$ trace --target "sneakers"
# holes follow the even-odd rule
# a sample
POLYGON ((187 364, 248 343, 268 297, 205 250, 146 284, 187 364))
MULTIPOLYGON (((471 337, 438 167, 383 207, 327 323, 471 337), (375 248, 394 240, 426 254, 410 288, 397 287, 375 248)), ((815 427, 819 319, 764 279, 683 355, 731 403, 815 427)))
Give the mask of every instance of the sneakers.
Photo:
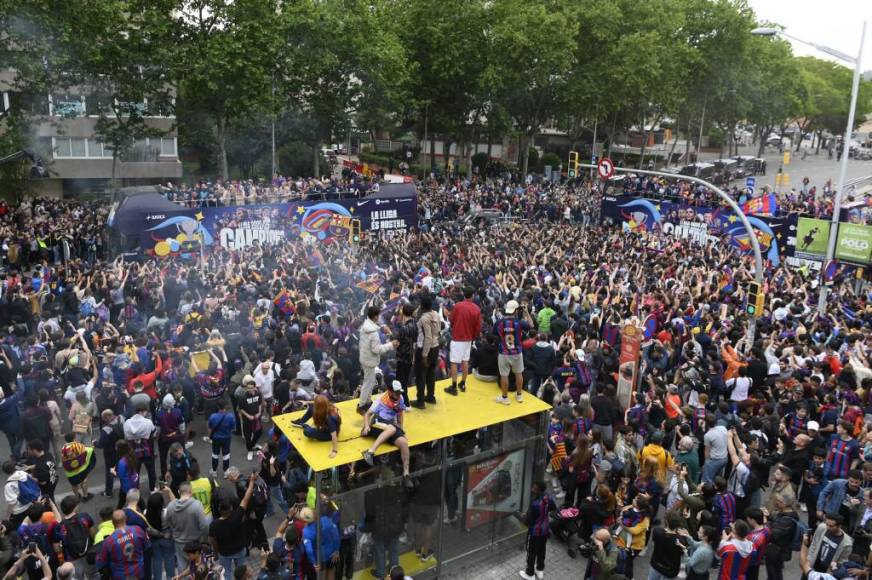
POLYGON ((523 394, 521 391, 517 391, 519 392, 516 392, 516 400, 518 403, 522 403, 524 398, 523 399, 523 394))
POLYGON ((189 449, 193 447, 194 446, 194 442, 192 441, 187 441, 185 444, 185 449, 189 449))
POLYGON ((434 557, 434 552, 431 550, 429 550, 425 552, 419 552, 419 558, 422 562, 426 562, 433 559, 434 557))
POLYGON ((207 436, 203 436, 203 441, 207 443, 211 443, 211 438, 207 436))
POLYGON ((458 385, 459 390, 462 392, 466 392, 466 390, 465 381, 461 380, 458 385))
POLYGON ((529 575, 523 570, 519 572, 520 577, 524 579, 525 580, 535 580, 535 576, 533 575, 529 575))
POLYGON ((404 486, 408 489, 412 489, 414 488, 414 484, 410 475, 409 476, 408 474, 403 476, 403 482, 404 486))
POLYGON ((426 407, 425 403, 426 402, 417 400, 410 403, 411 407, 413 407, 419 409, 425 409, 426 407))
POLYGON ((374 466, 374 454, 368 450, 366 450, 362 452, 362 456, 363 458, 369 466, 374 466))
POLYGON ((543 580, 544 576, 544 571, 541 571, 537 570, 536 572, 535 570, 535 575, 538 580, 543 580))
POLYGON ((427 404, 435 404, 437 403, 436 398, 431 396, 432 397, 427 397, 424 399, 427 404))
POLYGON ((209 474, 211 479, 216 479, 217 477, 217 471, 213 470, 210 470, 209 474))
POLYGON ((510 401, 508 397, 498 396, 495 399, 496 402, 505 405, 510 405, 510 401))
POLYGON ((457 385, 452 384, 451 386, 444 389, 444 392, 453 396, 458 396, 457 385))
POLYGON ((249 462, 253 460, 253 452, 251 451, 250 450, 247 454, 247 461, 249 461, 249 462))
POLYGON ((302 429, 303 427, 303 423, 296 421, 291 421, 290 424, 291 427, 299 428, 302 429))
POLYGON ((105 491, 100 494, 101 495, 105 497, 111 497, 114 495, 113 492, 109 491, 105 491))

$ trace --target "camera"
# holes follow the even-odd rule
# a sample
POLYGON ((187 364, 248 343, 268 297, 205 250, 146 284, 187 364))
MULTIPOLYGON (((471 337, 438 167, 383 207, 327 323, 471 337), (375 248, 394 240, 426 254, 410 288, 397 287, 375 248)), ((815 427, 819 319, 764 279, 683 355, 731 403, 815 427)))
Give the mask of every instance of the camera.
POLYGON ((32 541, 28 543, 27 548, 28 553, 33 554, 37 552, 37 543, 32 541))

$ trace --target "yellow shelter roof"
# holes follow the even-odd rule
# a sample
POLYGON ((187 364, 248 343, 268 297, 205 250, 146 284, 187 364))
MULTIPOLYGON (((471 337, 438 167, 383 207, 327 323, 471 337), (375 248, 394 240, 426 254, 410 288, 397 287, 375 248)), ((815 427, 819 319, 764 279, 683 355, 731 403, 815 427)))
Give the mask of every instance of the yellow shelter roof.
MULTIPOLYGON (((437 382, 436 395, 437 403, 422 410, 413 408, 405 414, 403 427, 411 447, 518 418, 548 410, 552 406, 526 392, 522 403, 518 403, 512 394, 510 405, 499 404, 493 400, 500 393, 497 384, 483 382, 469 375, 466 391, 455 396, 444 393, 443 388, 449 385, 450 380, 437 382)), ((304 436, 302 429, 291 426, 291 421, 303 415, 303 411, 284 414, 273 418, 274 422, 287 437, 293 446, 314 470, 320 471, 351 463, 362 458, 362 452, 372 444, 373 437, 362 437, 360 433, 363 425, 362 417, 356 413, 357 399, 336 404, 342 417, 337 457, 329 458, 331 443, 313 440, 304 436)), ((377 455, 397 450, 393 445, 385 444, 377 450, 377 455)))

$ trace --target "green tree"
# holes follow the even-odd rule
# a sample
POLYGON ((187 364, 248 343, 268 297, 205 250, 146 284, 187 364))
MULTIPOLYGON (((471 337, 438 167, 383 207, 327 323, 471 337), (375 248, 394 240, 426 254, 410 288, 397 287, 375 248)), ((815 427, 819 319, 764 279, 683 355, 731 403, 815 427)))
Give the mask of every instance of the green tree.
POLYGON ((184 109, 197 108, 209 116, 214 132, 218 171, 225 180, 229 175, 226 140, 230 129, 250 122, 256 117, 271 113, 275 109, 274 80, 287 72, 279 67, 288 63, 294 45, 287 43, 285 22, 277 0, 178 0, 175 13, 174 77, 178 87, 178 98, 184 102, 184 109))
POLYGON ((521 138, 521 169, 523 176, 528 172, 529 149, 543 124, 557 114, 570 78, 570 67, 574 66, 574 58, 578 26, 575 12, 569 3, 561 0, 544 3, 532 3, 519 0, 494 0, 491 11, 493 23, 488 34, 492 49, 491 69, 487 74, 497 85, 495 93, 511 119, 521 138))
POLYGON ((329 3, 310 0, 296 9, 282 12, 288 29, 300 31, 295 39, 297 52, 305 56, 294 63, 294 75, 283 78, 282 92, 291 95, 295 104, 318 124, 312 147, 313 173, 320 174, 320 144, 336 135, 345 135, 357 110, 377 102, 388 103, 396 110, 405 85, 406 67, 405 51, 400 41, 387 4, 378 1, 360 0, 337 0, 329 3))

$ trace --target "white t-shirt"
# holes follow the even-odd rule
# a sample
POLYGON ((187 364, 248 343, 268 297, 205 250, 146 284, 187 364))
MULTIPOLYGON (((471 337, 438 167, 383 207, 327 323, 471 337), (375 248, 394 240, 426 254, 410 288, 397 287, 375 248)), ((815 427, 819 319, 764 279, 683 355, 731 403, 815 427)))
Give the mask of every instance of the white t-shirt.
POLYGON ((732 401, 740 402, 748 399, 748 395, 752 382, 752 380, 748 377, 737 377, 726 381, 726 386, 732 389, 731 398, 732 401))
POLYGON ((93 379, 86 383, 73 387, 68 387, 65 392, 63 398, 71 405, 76 399, 77 393, 82 392, 86 393, 86 397, 90 402, 92 391, 95 385, 95 380, 93 379))
MULTIPOLYGON (((261 394, 264 399, 271 399, 273 396, 273 385, 277 377, 277 376, 272 366, 266 373, 262 372, 262 367, 258 366, 253 375, 256 384, 261 394)), ((277 367, 279 365, 273 365, 277 367)))

